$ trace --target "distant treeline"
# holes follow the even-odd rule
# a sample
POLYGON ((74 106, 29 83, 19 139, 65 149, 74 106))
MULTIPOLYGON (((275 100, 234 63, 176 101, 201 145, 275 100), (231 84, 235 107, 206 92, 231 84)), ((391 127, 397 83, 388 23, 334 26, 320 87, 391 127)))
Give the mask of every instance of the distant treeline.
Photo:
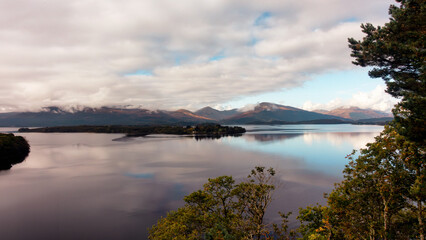
POLYGON ((0 134, 0 170, 7 170, 11 168, 15 164, 22 162, 28 155, 30 151, 30 147, 27 141, 23 137, 19 136, 15 136, 12 134, 0 134))
POLYGON ((69 133, 78 132, 101 133, 123 133, 130 137, 145 136, 151 134, 165 134, 184 135, 207 136, 239 135, 247 131, 241 127, 235 127, 223 126, 216 124, 202 124, 204 125, 188 126, 118 126, 114 125, 110 126, 72 126, 50 127, 30 129, 28 128, 23 128, 19 129, 19 132, 38 132, 51 133, 56 132, 69 133))

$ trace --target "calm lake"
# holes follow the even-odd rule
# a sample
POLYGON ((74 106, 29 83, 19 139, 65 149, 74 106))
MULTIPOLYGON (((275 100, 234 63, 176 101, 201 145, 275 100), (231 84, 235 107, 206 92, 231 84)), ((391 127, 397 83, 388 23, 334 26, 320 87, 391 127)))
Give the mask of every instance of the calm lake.
MULTIPOLYGON (((345 156, 369 142, 382 130, 383 126, 343 125, 292 125, 270 126, 256 125, 258 126, 243 126, 249 131, 241 137, 227 137, 211 140, 196 140, 192 138, 178 136, 158 135, 136 138, 123 138, 123 134, 59 133, 15 133, 26 138, 31 146, 30 156, 22 163, 14 166, 10 171, 0 171, 0 239, 147 239, 147 228, 155 224, 158 219, 169 211, 182 206, 184 196, 200 188, 208 179, 223 175, 233 175, 237 180, 246 177, 252 168, 259 165, 277 169, 277 178, 280 183, 266 217, 266 222, 279 220, 278 211, 293 212, 294 218, 298 212, 298 208, 317 203, 324 204, 323 193, 330 192, 333 188, 333 184, 342 180, 342 170, 348 161, 345 156)), ((0 128, 0 132, 17 130, 9 128, 0 128)), ((291 225, 296 226, 294 220, 291 225)))

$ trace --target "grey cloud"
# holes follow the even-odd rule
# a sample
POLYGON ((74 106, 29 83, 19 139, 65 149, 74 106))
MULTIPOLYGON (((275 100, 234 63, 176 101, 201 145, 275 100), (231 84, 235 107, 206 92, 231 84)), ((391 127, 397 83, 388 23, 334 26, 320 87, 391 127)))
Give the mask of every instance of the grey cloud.
POLYGON ((345 20, 385 22, 387 18, 387 7, 393 0, 369 1, 330 0, 320 1, 309 0, 295 1, 245 1, 241 0, 227 1, 170 1, 166 0, 146 1, 131 0, 127 1, 102 1, 98 0, 82 1, 0 0, 0 111, 19 110, 36 110, 49 105, 84 105, 91 106, 114 105, 128 105, 169 108, 190 107, 196 108, 206 104, 215 105, 243 96, 262 93, 297 86, 308 80, 307 76, 329 70, 350 68, 350 61, 345 38, 359 34, 359 22, 349 22, 345 20), (255 26, 254 21, 265 12, 271 12, 271 17, 261 26, 255 26), (152 71, 152 76, 129 76, 128 74, 140 70, 152 71), (213 56, 222 55, 223 59, 209 61, 213 56))

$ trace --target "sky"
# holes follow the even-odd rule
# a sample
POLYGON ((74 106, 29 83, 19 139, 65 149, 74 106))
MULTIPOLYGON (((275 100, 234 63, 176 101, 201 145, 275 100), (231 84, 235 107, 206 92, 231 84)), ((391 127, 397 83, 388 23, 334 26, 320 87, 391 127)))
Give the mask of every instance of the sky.
POLYGON ((48 106, 58 106, 66 108, 113 106, 120 107, 137 107, 151 109, 184 109, 195 110, 207 106, 223 109, 238 108, 264 102, 273 102, 309 110, 353 106, 389 111, 397 101, 384 92, 385 84, 381 79, 368 78, 368 70, 352 64, 347 41, 348 37, 363 38, 359 24, 369 22, 380 26, 388 21, 388 6, 396 2, 389 0, 261 0, 119 0, 0 0, 0 112, 25 111, 36 111, 48 106))

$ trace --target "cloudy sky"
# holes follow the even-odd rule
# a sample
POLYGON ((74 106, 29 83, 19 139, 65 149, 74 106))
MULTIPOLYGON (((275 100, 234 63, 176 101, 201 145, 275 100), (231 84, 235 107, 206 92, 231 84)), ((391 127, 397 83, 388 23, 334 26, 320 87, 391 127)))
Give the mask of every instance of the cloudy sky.
POLYGON ((157 109, 171 109, 186 108, 192 110, 208 105, 219 108, 232 108, 267 101, 309 109, 355 105, 388 111, 396 101, 384 93, 383 80, 368 78, 367 70, 352 65, 347 44, 347 37, 361 38, 360 24, 367 22, 380 25, 388 21, 388 8, 394 1, 386 0, 228 0, 24 0, 0 0, 0 112, 36 110, 46 106, 130 106, 157 109))

